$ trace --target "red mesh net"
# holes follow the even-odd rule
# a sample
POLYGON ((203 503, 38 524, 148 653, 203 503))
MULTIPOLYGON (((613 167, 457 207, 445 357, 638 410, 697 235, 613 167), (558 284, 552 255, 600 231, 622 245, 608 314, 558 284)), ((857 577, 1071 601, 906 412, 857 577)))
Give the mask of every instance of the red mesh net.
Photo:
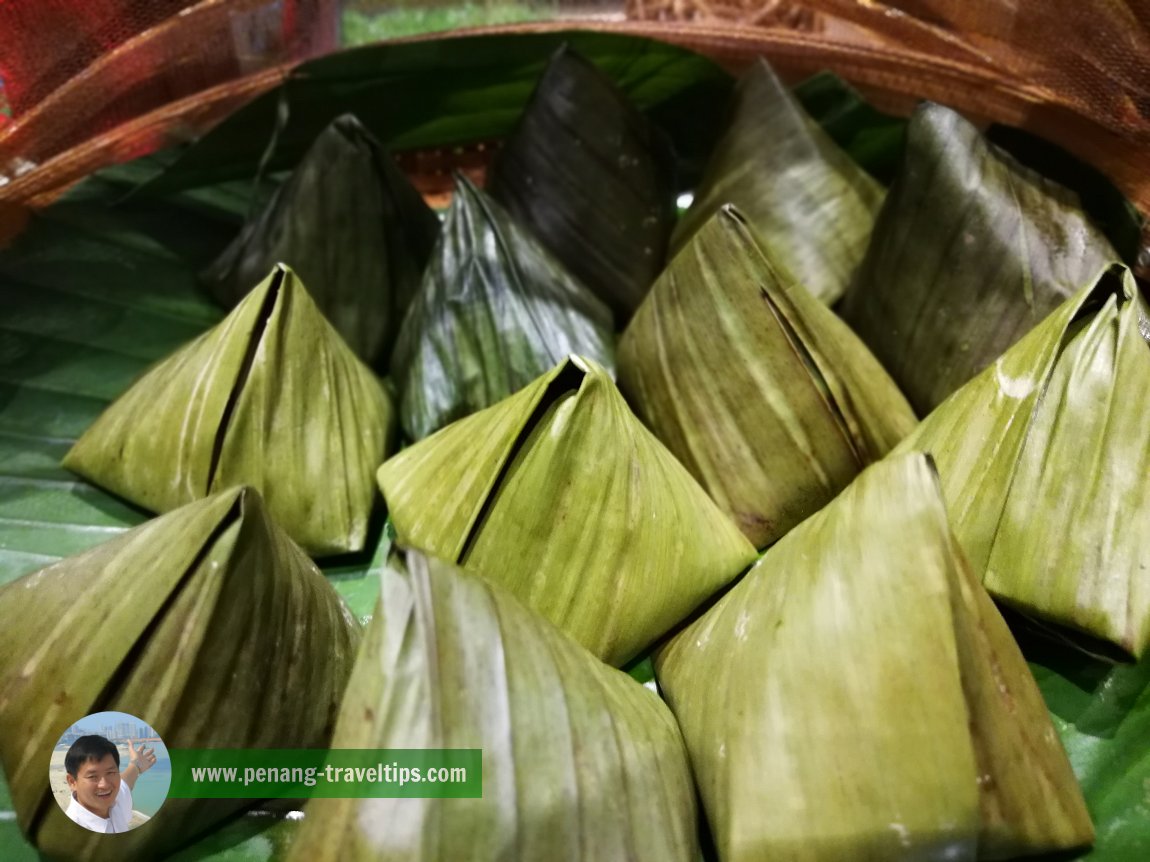
POLYGON ((137 34, 192 4, 192 0, 65 0, 0 0, 0 32, 17 37, 5 39, 4 53, 0 56, 0 78, 4 79, 6 100, 13 117, 33 107, 58 87, 82 71, 93 61, 137 34))
POLYGON ((629 16, 649 20, 731 21, 746 27, 787 28, 798 31, 818 31, 822 42, 882 44, 890 52, 927 52, 938 62, 950 62, 993 71, 1001 82, 1035 90, 1044 89, 1051 100, 1076 104, 1119 132, 1146 135, 1150 125, 1150 8, 1149 0, 1112 0, 1106 3, 1084 3, 1071 0, 909 0, 637 0, 625 0, 629 16))
MULTIPOLYGON (((265 70, 274 69, 335 48, 339 39, 339 0, 37 0, 0 0, 0 33, 4 34, 4 50, 0 52, 1 110, 6 111, 0 135, 0 176, 10 180, 148 113, 265 70)), ((145 132, 109 150, 108 158, 124 158, 163 143, 164 138, 145 132)), ((197 119, 197 106, 187 105, 189 121, 197 119)), ((186 133, 198 132, 204 124, 192 122, 186 133)), ((234 106, 234 99, 221 103, 221 110, 234 106)))
MULTIPOLYGON (((904 109, 916 98, 930 98, 953 106, 973 117, 1019 126, 1055 142, 1105 173, 1146 214, 1150 214, 1150 45, 1150 0, 1109 0, 1105 3, 1084 3, 1079 0, 791 0, 626 0, 630 15, 654 21, 691 20, 695 26, 694 38, 662 25, 673 40, 709 51, 714 57, 736 59, 754 51, 767 54, 772 61, 807 71, 830 67, 889 108, 904 109)), ((1150 249, 1150 221, 1145 244, 1150 249)))
MULTIPOLYGON (((1114 0, 1094 4, 1071 0, 803 0, 620 0, 635 24, 575 24, 658 37, 707 53, 736 72, 759 53, 795 75, 831 68, 886 108, 903 109, 922 96, 946 103, 974 116, 1024 127, 1059 144, 1103 171, 1146 213, 1150 208, 1150 0, 1114 0)), ((340 2, 333 0, 0 0, 0 80, 0 201, 43 200, 46 193, 98 167, 202 131, 238 105, 276 83, 292 63, 337 47, 340 2)), ((573 26, 561 21, 503 29, 533 30, 573 26)))

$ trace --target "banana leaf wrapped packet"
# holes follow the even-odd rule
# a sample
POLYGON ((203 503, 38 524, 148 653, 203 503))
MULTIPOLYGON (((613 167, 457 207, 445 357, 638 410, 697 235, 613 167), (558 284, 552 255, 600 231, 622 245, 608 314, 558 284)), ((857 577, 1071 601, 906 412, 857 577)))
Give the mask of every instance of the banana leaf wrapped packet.
POLYGON ((1150 346, 1150 310, 1126 268, 1116 264, 1063 305, 988 368, 935 410, 899 447, 931 452, 936 459, 954 528, 976 572, 992 595, 1024 612, 1104 639, 1141 658, 1150 646, 1150 548, 1141 531, 1150 518, 1150 401, 1150 346))
POLYGON ((882 457, 916 426, 916 419, 901 394, 873 356, 841 320, 788 276, 767 245, 735 208, 726 205, 702 225, 654 285, 622 337, 619 350, 619 386, 638 415, 684 465, 757 548, 767 546, 829 502, 862 468, 882 457))
POLYGON ((608 663, 621 666, 739 574, 756 556, 755 550, 669 451, 635 418, 604 368, 574 355, 514 395, 407 448, 382 465, 377 477, 402 547, 421 549, 499 584, 608 663))
POLYGON ((918 413, 924 416, 993 361, 1069 297, 1090 284, 1104 266, 1119 259, 1111 244, 1083 213, 1077 195, 1019 164, 1008 154, 987 142, 973 125, 948 108, 928 103, 917 108, 908 125, 905 161, 880 212, 866 256, 840 307, 843 316, 889 371, 918 413))
POLYGON ((332 745, 344 748, 479 748, 483 751, 482 798, 410 798, 318 799, 311 801, 288 860, 399 862, 570 862, 627 859, 636 862, 695 862, 698 858, 695 794, 682 740, 672 716, 658 696, 623 673, 605 665, 507 593, 448 564, 413 552, 384 571, 381 597, 350 680, 332 745))
POLYGON ((308 551, 318 555, 362 550, 375 494, 372 472, 388 452, 393 438, 394 410, 380 381, 359 361, 316 307, 293 271, 280 265, 219 324, 150 369, 94 422, 66 455, 63 466, 151 511, 165 512, 233 485, 254 485, 264 496, 268 509, 289 534, 308 551))
POLYGON ((76 827, 54 800, 47 779, 51 751, 63 732, 78 718, 97 711, 116 710, 144 717, 172 748, 256 748, 325 747, 330 738, 359 640, 359 625, 306 555, 273 523, 257 492, 241 487, 194 502, 76 556, 65 559, 0 589, 0 754, 21 829, 47 857, 66 860, 152 860, 161 858, 250 804, 243 800, 167 799, 159 827, 137 829, 113 839, 76 827))
POLYGON ((233 308, 279 262, 291 266, 307 284, 317 305, 356 354, 370 365, 384 372, 405 312, 418 286, 439 229, 438 219, 393 160, 353 114, 338 117, 318 137, 292 175, 203 276, 213 296, 227 308, 233 308))
POLYGON ((610 370, 614 364, 614 333, 612 312, 578 281, 496 202, 458 174, 455 195, 421 287, 404 321, 390 368, 398 387, 401 424, 410 439, 419 440, 453 421, 501 400, 544 374, 571 353, 584 354, 610 370))
POLYGON ((826 304, 832 304, 845 292, 865 253, 884 192, 880 184, 855 163, 808 114, 763 58, 757 59, 736 86, 731 122, 712 154, 689 209, 676 225, 671 242, 673 255, 726 203, 736 206, 767 247, 774 264, 826 304))
POLYGON ((582 56, 564 45, 553 55, 517 125, 492 166, 491 192, 521 224, 528 226, 564 266, 614 310, 617 323, 625 323, 664 264, 667 244, 676 216, 674 155, 664 135, 639 112, 607 77, 582 56))
POLYGON ((1094 833, 1085 804, 1035 682, 1008 629, 967 563, 949 527, 937 477, 927 457, 914 452, 885 460, 865 470, 833 503, 785 536, 721 600, 672 639, 655 657, 657 677, 684 734, 704 806, 722 860, 771 860, 786 862, 1002 859, 1088 845, 1094 833))

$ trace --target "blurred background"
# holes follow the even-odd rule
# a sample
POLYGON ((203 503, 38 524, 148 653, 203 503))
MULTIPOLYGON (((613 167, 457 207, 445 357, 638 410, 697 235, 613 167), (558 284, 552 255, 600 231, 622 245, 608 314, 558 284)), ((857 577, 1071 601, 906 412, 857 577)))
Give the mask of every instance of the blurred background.
POLYGON ((194 138, 240 106, 283 81, 298 63, 346 47, 482 26, 507 25, 528 29, 578 27, 616 30, 663 39, 700 52, 736 74, 756 55, 767 55, 783 75, 828 69, 843 77, 881 108, 903 114, 920 97, 946 103, 972 117, 1022 127, 1063 146, 1110 177, 1144 212, 1150 211, 1150 174, 1144 162, 1150 143, 1150 0, 1113 0, 1096 4, 1067 0, 807 0, 307 0, 0 0, 0 201, 26 202, 98 168, 194 138))
MULTIPOLYGON (((0 125, 18 117, 99 58, 174 17, 188 25, 194 19, 225 18, 240 71, 251 71, 270 60, 308 57, 344 46, 354 46, 381 40, 468 27, 553 20, 557 18, 623 20, 626 14, 660 16, 675 14, 690 5, 680 0, 632 0, 630 12, 622 0, 463 0, 267 0, 231 2, 184 0, 0 0, 0 33, 6 34, 0 56, 0 125)), ((209 54, 223 46, 201 46, 209 54)))

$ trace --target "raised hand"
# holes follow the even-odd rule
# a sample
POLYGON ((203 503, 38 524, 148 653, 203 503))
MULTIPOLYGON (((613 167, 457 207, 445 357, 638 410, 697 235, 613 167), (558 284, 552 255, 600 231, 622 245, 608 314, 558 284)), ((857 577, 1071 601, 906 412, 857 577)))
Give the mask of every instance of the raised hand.
POLYGON ((134 765, 141 775, 157 762, 157 758, 154 752, 154 748, 148 748, 142 745, 137 750, 132 739, 128 739, 130 765, 134 765))

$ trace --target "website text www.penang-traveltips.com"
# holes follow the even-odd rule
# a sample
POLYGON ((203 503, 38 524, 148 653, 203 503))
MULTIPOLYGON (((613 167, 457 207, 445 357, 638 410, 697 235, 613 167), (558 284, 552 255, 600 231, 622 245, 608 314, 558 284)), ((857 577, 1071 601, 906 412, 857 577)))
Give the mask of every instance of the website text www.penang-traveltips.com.
POLYGON ((226 783, 241 782, 245 787, 255 783, 279 782, 314 787, 320 780, 331 783, 380 784, 394 784, 401 787, 409 783, 468 783, 467 767, 433 767, 425 769, 380 763, 372 767, 341 767, 328 764, 323 767, 244 767, 242 771, 234 767, 196 767, 191 770, 193 782, 226 783))
POLYGON ((171 798, 207 798, 262 799, 406 797, 411 798, 479 798, 483 795, 482 750, 473 749, 173 749, 171 798))

